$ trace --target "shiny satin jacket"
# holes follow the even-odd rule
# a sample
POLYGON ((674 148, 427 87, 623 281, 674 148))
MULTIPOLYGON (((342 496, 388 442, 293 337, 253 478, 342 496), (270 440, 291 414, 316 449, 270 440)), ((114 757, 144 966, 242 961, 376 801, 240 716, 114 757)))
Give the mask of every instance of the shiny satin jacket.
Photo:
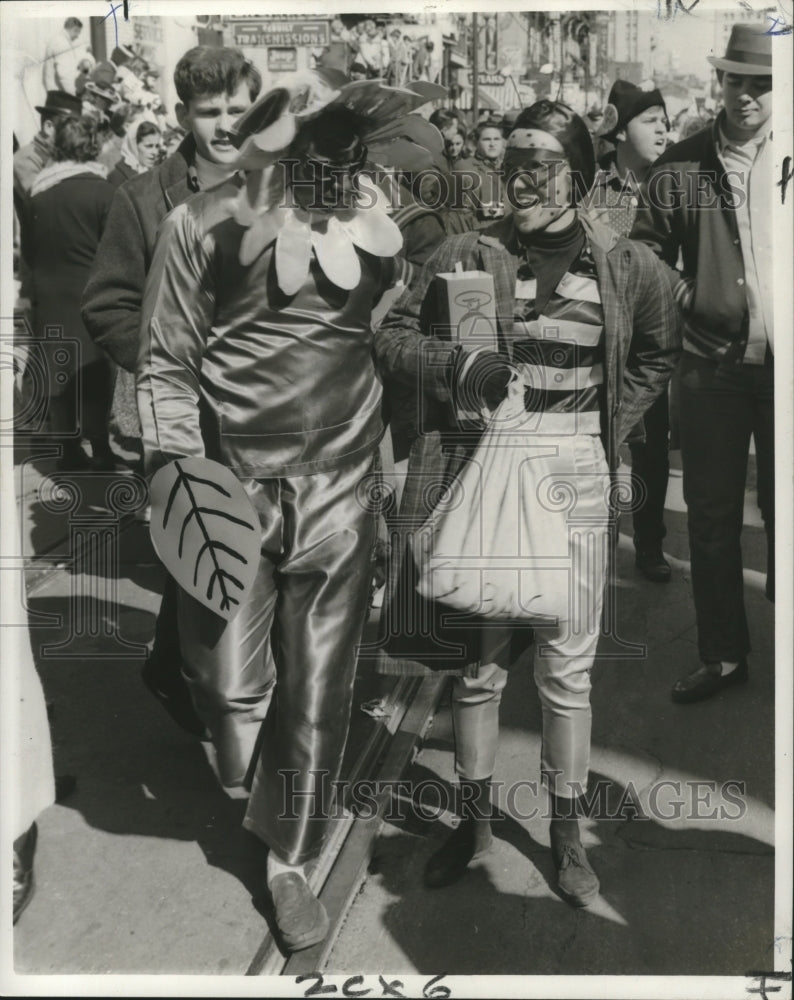
POLYGON ((373 306, 396 276, 397 260, 379 258, 356 249, 361 263, 361 280, 352 291, 343 291, 328 280, 312 255, 308 278, 294 296, 286 296, 277 285, 272 243, 249 267, 239 262, 240 241, 246 230, 233 219, 238 186, 233 182, 195 196, 169 213, 162 225, 145 288, 138 373, 138 399, 147 465, 151 470, 179 456, 205 456, 222 462, 243 478, 270 478, 311 474, 332 469, 374 451, 382 435, 381 384, 374 367, 370 321, 373 306))

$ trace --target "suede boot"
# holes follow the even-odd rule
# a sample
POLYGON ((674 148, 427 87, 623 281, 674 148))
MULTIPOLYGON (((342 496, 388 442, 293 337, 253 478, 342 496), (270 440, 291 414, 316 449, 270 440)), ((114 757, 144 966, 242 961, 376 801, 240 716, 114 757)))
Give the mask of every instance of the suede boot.
POLYGON ((581 842, 577 812, 577 800, 561 798, 550 793, 552 813, 550 828, 551 848, 557 870, 558 880, 557 885, 562 896, 573 906, 582 907, 586 906, 598 896, 600 885, 598 878, 589 863, 581 842))
POLYGON ((428 860, 424 874, 424 885, 429 888, 440 888, 453 884, 461 878, 470 862, 486 853, 492 844, 492 837, 490 821, 492 810, 490 798, 491 778, 477 780, 461 779, 462 815, 461 822, 444 843, 428 860))

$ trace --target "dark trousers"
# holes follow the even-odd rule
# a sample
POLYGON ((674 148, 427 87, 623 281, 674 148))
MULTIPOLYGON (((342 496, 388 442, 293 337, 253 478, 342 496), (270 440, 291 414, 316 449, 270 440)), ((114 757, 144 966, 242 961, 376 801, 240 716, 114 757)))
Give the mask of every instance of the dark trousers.
POLYGON ((157 674, 159 685, 171 693, 178 688, 185 698, 189 700, 188 688, 182 674, 182 660, 179 639, 177 619, 177 604, 178 584, 170 575, 166 573, 160 609, 156 620, 153 646, 149 658, 157 674))
POLYGON ((71 457, 78 451, 80 438, 90 441, 94 458, 104 458, 110 455, 108 428, 112 383, 112 369, 110 360, 103 357, 90 362, 82 367, 78 376, 72 377, 59 392, 51 397, 49 411, 50 428, 54 434, 66 434, 79 431, 79 436, 65 439, 63 453, 65 457, 71 457))
POLYGON ((697 619, 699 652, 703 662, 737 661, 751 650, 743 597, 743 569, 740 543, 750 436, 754 437, 757 463, 758 501, 768 538, 767 596, 774 600, 774 373, 769 350, 766 365, 731 364, 723 366, 685 351, 681 365, 681 444, 685 501, 687 506, 693 589, 697 619))
POLYGON ((666 533, 663 517, 669 474, 669 417, 667 392, 664 392, 647 411, 644 417, 645 441, 630 444, 632 463, 632 475, 640 481, 638 503, 633 515, 634 543, 638 551, 659 548, 666 533))

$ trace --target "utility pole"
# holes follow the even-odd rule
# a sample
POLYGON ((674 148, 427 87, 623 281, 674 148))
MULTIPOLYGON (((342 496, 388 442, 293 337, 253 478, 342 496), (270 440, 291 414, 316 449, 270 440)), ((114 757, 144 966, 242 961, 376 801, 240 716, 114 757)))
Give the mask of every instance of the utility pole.
POLYGON ((478 17, 477 13, 472 13, 472 57, 471 61, 472 71, 472 112, 473 124, 476 125, 479 117, 479 87, 478 74, 479 70, 478 49, 479 38, 478 35, 478 17))

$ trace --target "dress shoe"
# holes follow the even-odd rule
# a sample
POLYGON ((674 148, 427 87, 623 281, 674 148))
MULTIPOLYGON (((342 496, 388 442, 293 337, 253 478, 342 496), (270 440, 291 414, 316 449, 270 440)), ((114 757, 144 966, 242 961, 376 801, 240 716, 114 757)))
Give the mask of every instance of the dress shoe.
POLYGON ((28 830, 14 841, 13 850, 13 923, 15 924, 24 910, 32 899, 35 884, 34 879, 33 862, 37 838, 37 827, 34 822, 28 830))
POLYGON ((658 583, 668 583, 671 578, 671 567, 664 557, 660 547, 649 549, 637 549, 635 557, 635 565, 648 580, 658 583))
POLYGON ((588 861, 586 853, 580 842, 573 840, 563 840, 556 843, 552 839, 552 850, 558 874, 557 886, 562 896, 573 906, 582 907, 589 905, 599 894, 600 884, 597 876, 588 861))
POLYGON ((313 893, 304 878, 294 872, 284 872, 273 877, 269 887, 274 906, 276 923, 284 946, 288 951, 293 952, 305 949, 322 941, 327 935, 329 928, 329 921, 327 913, 322 903, 313 893))
POLYGON ((448 837, 444 844, 427 861, 424 873, 424 886, 431 889, 445 887, 458 881, 466 870, 470 862, 483 856, 492 846, 492 834, 490 822, 490 779, 477 780, 461 779, 461 785, 463 818, 458 826, 448 837))
POLYGON ((684 677, 679 679, 673 687, 671 693, 672 700, 677 703, 692 703, 706 699, 733 685, 746 683, 748 679, 748 668, 746 659, 742 658, 737 666, 729 673, 723 675, 720 671, 722 666, 718 663, 704 664, 694 671, 684 677))
POLYGON ((173 676, 164 676, 156 661, 149 657, 142 668, 141 677, 145 686, 160 703, 172 718, 184 731, 202 740, 206 740, 210 738, 205 726, 196 713, 186 683, 180 674, 173 676))

